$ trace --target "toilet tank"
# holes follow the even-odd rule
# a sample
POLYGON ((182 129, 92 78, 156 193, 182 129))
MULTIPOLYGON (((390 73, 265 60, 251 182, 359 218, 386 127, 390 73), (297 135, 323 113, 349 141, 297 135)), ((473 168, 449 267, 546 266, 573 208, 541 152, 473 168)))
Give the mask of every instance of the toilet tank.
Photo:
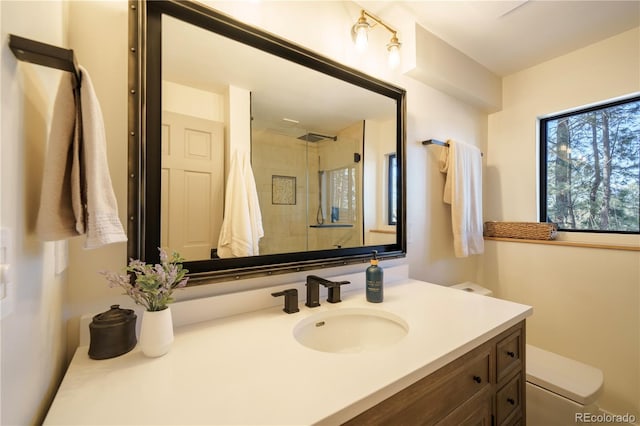
POLYGON ((582 405, 588 405, 594 403, 602 392, 603 386, 603 372, 597 368, 527 344, 526 349, 526 373, 527 381, 538 386, 582 405))
MULTIPOLYGON (((548 391, 581 405, 586 406, 594 403, 602 392, 603 386, 603 375, 602 371, 594 367, 527 344, 526 349, 526 371, 527 381, 548 391)), ((485 296, 492 296, 492 291, 472 282, 464 282, 450 287, 457 289, 485 296)))

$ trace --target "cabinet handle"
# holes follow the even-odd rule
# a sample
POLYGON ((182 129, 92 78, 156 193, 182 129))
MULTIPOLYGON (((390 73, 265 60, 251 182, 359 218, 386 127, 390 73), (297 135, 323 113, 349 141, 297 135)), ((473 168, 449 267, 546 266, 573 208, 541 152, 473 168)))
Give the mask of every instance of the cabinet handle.
POLYGON ((515 400, 512 398, 507 398, 507 402, 512 405, 515 405, 515 400))
POLYGON ((474 374, 473 379, 476 383, 481 383, 482 381, 481 377, 475 375, 474 374))
POLYGON ((507 355, 512 358, 515 358, 515 353, 512 351, 507 351, 507 355))

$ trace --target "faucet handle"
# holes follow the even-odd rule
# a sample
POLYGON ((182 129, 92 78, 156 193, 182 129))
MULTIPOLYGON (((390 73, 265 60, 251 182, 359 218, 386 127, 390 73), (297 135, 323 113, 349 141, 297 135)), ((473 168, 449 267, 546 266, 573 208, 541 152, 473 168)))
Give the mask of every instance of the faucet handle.
POLYGON ((337 282, 332 282, 324 284, 328 289, 328 295, 327 302, 332 303, 337 303, 341 302, 341 294, 340 289, 342 285, 350 284, 350 281, 335 281, 337 282))
POLYGON ((289 314, 299 312, 298 303, 298 290, 294 288, 293 289, 289 289, 278 292, 272 293, 270 294, 274 297, 284 296, 284 306, 283 311, 289 314))

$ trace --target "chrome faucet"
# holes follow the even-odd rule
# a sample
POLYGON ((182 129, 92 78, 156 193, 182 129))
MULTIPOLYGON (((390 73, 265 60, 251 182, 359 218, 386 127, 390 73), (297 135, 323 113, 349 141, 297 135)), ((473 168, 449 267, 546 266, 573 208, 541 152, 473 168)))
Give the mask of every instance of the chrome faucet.
POLYGON ((340 286, 351 283, 348 281, 332 281, 313 275, 309 275, 306 279, 306 301, 305 305, 308 307, 316 307, 320 306, 319 297, 319 285, 321 284, 327 288, 328 288, 328 296, 327 301, 330 303, 341 303, 340 286))

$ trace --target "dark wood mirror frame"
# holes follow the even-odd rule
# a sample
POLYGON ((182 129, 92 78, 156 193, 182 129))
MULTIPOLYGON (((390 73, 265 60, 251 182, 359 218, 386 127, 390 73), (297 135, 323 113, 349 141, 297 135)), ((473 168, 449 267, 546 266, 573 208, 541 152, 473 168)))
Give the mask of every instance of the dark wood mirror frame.
POLYGON ((129 65, 130 97, 129 102, 129 131, 128 239, 127 256, 151 263, 159 262, 158 248, 160 244, 161 166, 161 94, 162 75, 161 68, 161 16, 165 14, 336 78, 348 82, 392 99, 396 101, 396 135, 398 214, 395 244, 277 254, 227 259, 217 259, 185 262, 185 268, 189 269, 190 285, 301 271, 366 262, 370 257, 372 250, 377 250, 379 258, 397 258, 406 256, 405 145, 405 132, 406 94, 405 90, 369 76, 264 31, 252 27, 196 2, 168 0, 160 1, 130 0, 129 35, 131 54, 129 65))

